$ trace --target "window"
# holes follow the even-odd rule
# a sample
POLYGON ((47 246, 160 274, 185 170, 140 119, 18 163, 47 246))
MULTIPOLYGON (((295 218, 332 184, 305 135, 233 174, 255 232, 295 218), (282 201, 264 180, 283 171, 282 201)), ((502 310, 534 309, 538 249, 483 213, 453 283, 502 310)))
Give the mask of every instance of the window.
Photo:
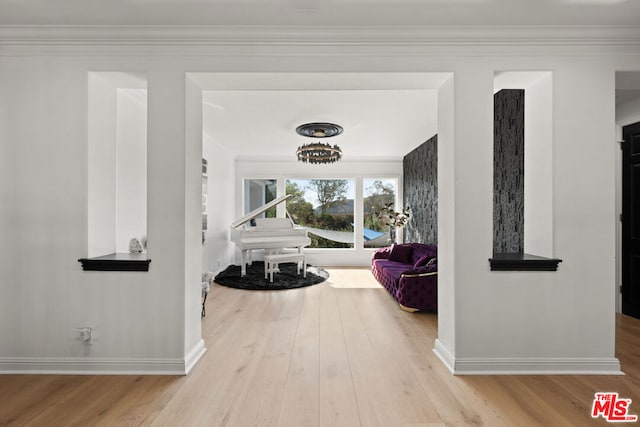
POLYGON ((355 180, 351 179, 286 179, 286 194, 292 194, 291 198, 287 200, 287 210, 295 223, 308 229, 312 241, 310 248, 354 248, 354 214, 355 180))
POLYGON ((395 209, 397 189, 397 179, 370 178, 364 178, 363 183, 363 232, 364 246, 370 248, 377 248, 390 245, 390 229, 381 219, 377 214, 385 207, 390 206, 395 209))
MULTIPOLYGON (((277 190, 277 181, 274 179, 244 179, 244 215, 260 207, 276 198, 277 190)), ((271 218, 276 217, 276 208, 274 207, 266 211, 263 215, 263 217, 271 218)))

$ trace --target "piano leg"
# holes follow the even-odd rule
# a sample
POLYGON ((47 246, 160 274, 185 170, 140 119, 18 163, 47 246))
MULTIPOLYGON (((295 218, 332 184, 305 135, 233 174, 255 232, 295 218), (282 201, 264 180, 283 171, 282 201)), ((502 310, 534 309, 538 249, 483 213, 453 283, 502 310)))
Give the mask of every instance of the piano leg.
POLYGON ((247 250, 242 250, 241 253, 241 276, 245 276, 246 274, 246 260, 247 250))

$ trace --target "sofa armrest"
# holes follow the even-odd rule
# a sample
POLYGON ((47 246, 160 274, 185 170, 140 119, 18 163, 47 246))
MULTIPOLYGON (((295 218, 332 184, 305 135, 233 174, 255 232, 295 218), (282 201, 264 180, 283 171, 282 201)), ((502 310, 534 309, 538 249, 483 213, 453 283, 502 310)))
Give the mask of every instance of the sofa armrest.
POLYGON ((437 265, 428 265, 426 266, 422 266, 417 268, 413 268, 406 271, 401 274, 401 278, 405 278, 424 277, 437 275, 437 265))
POLYGON ((372 259, 388 259, 390 254, 391 250, 388 246, 383 248, 378 249, 372 254, 372 259))

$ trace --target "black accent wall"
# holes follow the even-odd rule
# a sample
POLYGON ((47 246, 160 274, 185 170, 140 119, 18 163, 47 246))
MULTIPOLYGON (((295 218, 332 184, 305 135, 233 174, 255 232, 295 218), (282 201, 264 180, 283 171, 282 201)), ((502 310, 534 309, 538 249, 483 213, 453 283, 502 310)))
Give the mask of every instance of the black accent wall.
POLYGON ((493 195, 494 199, 493 220, 493 253, 523 253, 524 245, 524 98, 524 90, 518 89, 504 89, 494 94, 494 172, 493 195))
POLYGON ((437 243, 437 135, 431 138, 409 153, 403 159, 403 205, 411 208, 412 216, 404 231, 404 242, 437 243))

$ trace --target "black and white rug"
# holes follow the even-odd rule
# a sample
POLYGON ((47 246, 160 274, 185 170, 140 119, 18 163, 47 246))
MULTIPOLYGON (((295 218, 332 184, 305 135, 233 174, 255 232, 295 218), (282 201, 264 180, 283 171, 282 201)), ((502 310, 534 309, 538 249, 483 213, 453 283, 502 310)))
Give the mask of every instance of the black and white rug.
POLYGON ((241 267, 237 265, 231 265, 217 275, 214 279, 215 282, 221 285, 234 288, 250 290, 278 290, 298 288, 318 284, 328 279, 329 275, 327 271, 321 268, 307 265, 307 277, 303 278, 302 271, 298 276, 296 263, 285 263, 279 264, 280 272, 274 274, 272 283, 267 279, 264 278, 264 263, 261 261, 254 261, 252 265, 248 265, 246 275, 241 277, 241 267))

